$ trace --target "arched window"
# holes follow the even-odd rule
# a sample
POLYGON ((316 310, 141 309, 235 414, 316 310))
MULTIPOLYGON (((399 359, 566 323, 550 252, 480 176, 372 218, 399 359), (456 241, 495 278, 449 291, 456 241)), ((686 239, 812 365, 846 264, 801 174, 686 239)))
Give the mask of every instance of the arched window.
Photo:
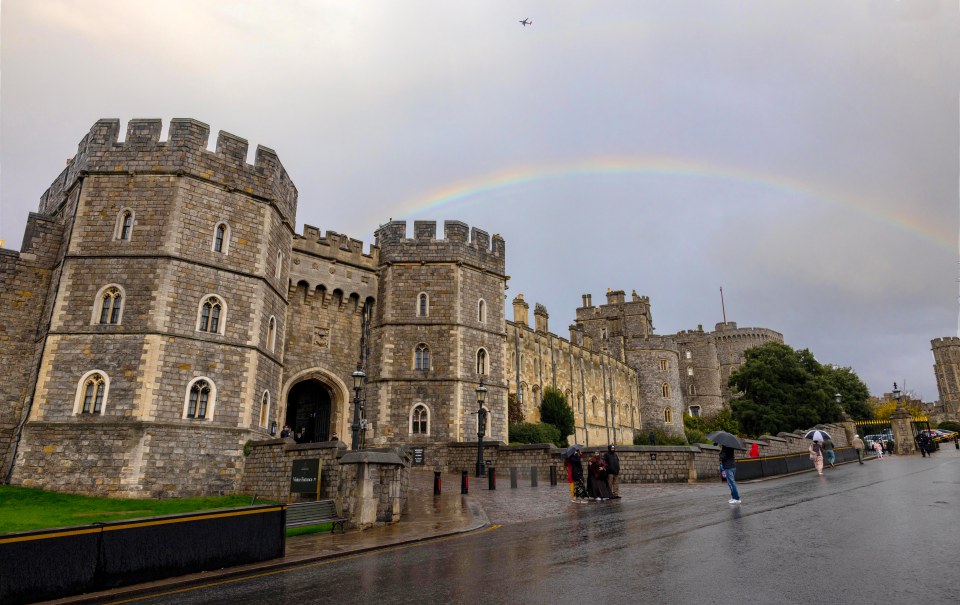
POLYGON ((483 299, 479 299, 477 307, 478 311, 478 322, 482 324, 486 321, 485 305, 485 301, 483 299))
POLYGON ((229 226, 224 222, 219 222, 215 228, 212 249, 215 252, 226 254, 228 252, 230 233, 229 226))
POLYGON ((690 406, 689 408, 689 412, 690 416, 698 418, 701 417, 701 407, 699 406, 690 406))
POLYGON ((477 351, 476 360, 476 370, 477 374, 482 376, 487 374, 487 352, 482 348, 477 351))
POLYGON ((670 385, 667 383, 663 383, 662 386, 662 397, 665 398, 670 398, 670 385))
POLYGON ((429 317, 429 297, 425 292, 421 292, 418 296, 417 303, 417 317, 429 317))
POLYGON ((686 352, 685 350, 685 358, 689 361, 692 357, 691 351, 687 350, 686 352))
POLYGON ((668 407, 665 407, 663 412, 664 424, 673 424, 673 415, 672 408, 668 407))
POLYGON ((591 400, 591 411, 594 416, 598 415, 598 402, 596 397, 594 396, 591 400))
POLYGON ((428 408, 422 404, 418 404, 412 407, 410 415, 409 433, 412 435, 430 435, 430 416, 428 408))
POLYGON ((663 371, 667 371, 668 369, 668 360, 664 359, 660 359, 659 362, 660 370, 663 371))
POLYGON ((268 391, 264 391, 262 395, 260 405, 259 426, 264 428, 267 427, 269 416, 270 396, 268 391))
POLYGON ((527 400, 526 393, 527 386, 525 382, 521 382, 519 389, 519 402, 522 407, 527 400))
POLYGON ((275 350, 276 328, 276 321, 275 317, 271 316, 268 323, 267 344, 268 349, 272 352, 275 350))
POLYGON ((225 307, 223 301, 217 296, 212 295, 206 297, 201 304, 198 320, 197 331, 219 334, 223 334, 224 330, 225 312, 225 307))
POLYGON ((103 415, 106 399, 109 387, 109 380, 106 374, 98 370, 87 372, 79 381, 74 410, 74 414, 92 414, 103 415))
POLYGON ((688 386, 688 395, 693 396, 697 395, 696 391, 696 387, 693 383, 688 386))
POLYGON ((119 287, 111 284, 99 292, 98 298, 97 313, 95 322, 104 325, 115 325, 120 323, 122 314, 123 293, 119 287))
POLYGON ((687 375, 689 376, 693 376, 694 374, 694 370, 692 366, 688 366, 690 367, 687 367, 687 375))
POLYGON ((132 230, 134 222, 134 215, 132 211, 128 209, 122 209, 118 215, 115 233, 115 238, 122 241, 130 241, 132 237, 132 230))
POLYGON ((415 353, 415 369, 420 370, 430 370, 430 354, 429 347, 424 343, 420 343, 416 346, 415 353))
POLYGON ((283 259, 282 251, 278 251, 276 259, 275 276, 277 279, 281 276, 282 265, 283 259))
POLYGON ((216 393, 215 388, 212 382, 205 378, 196 378, 188 386, 183 418, 190 419, 203 420, 212 419, 216 393))

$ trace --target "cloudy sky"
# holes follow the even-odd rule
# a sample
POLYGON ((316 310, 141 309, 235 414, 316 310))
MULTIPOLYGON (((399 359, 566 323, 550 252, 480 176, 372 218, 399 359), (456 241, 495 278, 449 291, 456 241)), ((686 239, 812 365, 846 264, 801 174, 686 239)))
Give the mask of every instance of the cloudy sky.
POLYGON ((563 1, 241 1, 2 0, 0 15, 0 239, 19 250, 26 218, 95 120, 102 118, 163 118, 190 117, 276 150, 299 190, 298 232, 305 223, 371 243, 376 226, 392 219, 463 220, 506 239, 510 291, 548 306, 551 330, 564 336, 584 292, 598 304, 609 287, 649 296, 658 334, 712 326, 723 319, 719 290, 723 287, 727 320, 779 330, 791 346, 811 349, 821 362, 853 367, 875 395, 889 390, 894 380, 929 401, 937 399, 929 340, 958 333, 958 132, 960 77, 960 23, 957 2, 930 0, 763 0, 563 1))

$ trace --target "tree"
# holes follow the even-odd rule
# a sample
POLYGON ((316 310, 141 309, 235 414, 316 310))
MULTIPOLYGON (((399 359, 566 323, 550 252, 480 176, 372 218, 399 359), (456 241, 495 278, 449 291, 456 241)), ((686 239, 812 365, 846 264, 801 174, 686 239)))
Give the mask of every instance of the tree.
POLYGON ((855 420, 872 420, 874 416, 874 408, 869 402, 870 396, 868 388, 850 367, 837 367, 830 364, 824 366, 824 376, 835 397, 836 392, 841 394, 841 408, 855 420))
POLYGON ((523 423, 525 420, 519 398, 516 393, 510 393, 508 396, 508 424, 516 424, 523 423))
POLYGON ((543 397, 540 406, 540 412, 541 422, 553 425, 560 431, 562 445, 566 445, 568 436, 574 434, 575 428, 573 411, 567 402, 565 395, 562 392, 550 387, 546 387, 543 392, 543 397))
POLYGON ((834 392, 823 367, 807 349, 797 351, 787 345, 774 342, 769 342, 745 351, 745 363, 729 377, 729 387, 741 394, 731 402, 732 415, 743 431, 751 435, 769 434, 809 427, 819 423, 841 420, 841 411, 834 399, 834 392))

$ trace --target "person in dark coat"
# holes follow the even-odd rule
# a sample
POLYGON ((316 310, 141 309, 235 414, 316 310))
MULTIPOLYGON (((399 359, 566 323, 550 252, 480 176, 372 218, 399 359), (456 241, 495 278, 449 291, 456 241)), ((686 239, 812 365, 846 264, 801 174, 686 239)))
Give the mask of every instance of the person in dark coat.
POLYGON ((597 500, 604 500, 613 498, 607 483, 606 474, 606 466, 599 452, 594 452, 591 458, 588 468, 588 480, 590 484, 593 497, 597 500))
POLYGON ((615 450, 615 445, 612 444, 608 446, 608 451, 604 454, 603 459, 606 465, 608 487, 610 488, 611 496, 614 499, 619 499, 619 483, 620 463, 619 458, 615 450))
POLYGON ((573 456, 569 457, 566 463, 570 471, 571 479, 573 483, 573 497, 572 502, 579 503, 585 502, 588 498, 587 491, 584 483, 584 479, 582 461, 582 454, 580 450, 576 450, 573 456))

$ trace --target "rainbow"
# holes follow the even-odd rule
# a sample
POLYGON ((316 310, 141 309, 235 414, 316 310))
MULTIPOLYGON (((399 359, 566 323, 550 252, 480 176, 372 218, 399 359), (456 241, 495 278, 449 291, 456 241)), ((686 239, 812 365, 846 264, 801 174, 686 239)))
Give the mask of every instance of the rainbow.
POLYGON ((498 197, 519 188, 551 181, 588 178, 614 178, 640 175, 734 182, 783 192, 789 195, 815 199, 825 203, 854 210, 895 229, 902 230, 952 252, 957 250, 956 234, 950 232, 944 222, 922 217, 913 204, 900 206, 894 211, 884 210, 876 204, 852 194, 822 189, 789 177, 752 172, 735 166, 677 158, 635 156, 631 157, 599 157, 547 165, 532 165, 512 167, 478 177, 448 184, 437 190, 402 203, 393 210, 392 215, 402 219, 412 219, 443 210, 449 219, 450 210, 498 197))

